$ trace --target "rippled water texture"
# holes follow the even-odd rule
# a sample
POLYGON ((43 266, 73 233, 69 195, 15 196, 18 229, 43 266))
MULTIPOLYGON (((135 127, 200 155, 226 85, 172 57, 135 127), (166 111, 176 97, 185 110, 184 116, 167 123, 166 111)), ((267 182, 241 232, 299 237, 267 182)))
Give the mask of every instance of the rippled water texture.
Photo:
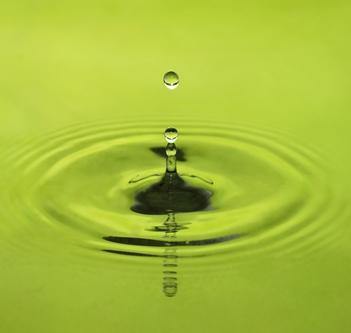
POLYGON ((157 181, 160 177, 149 178, 137 183, 128 183, 133 177, 165 172, 163 151, 162 126, 157 124, 124 124, 104 123, 74 126, 15 146, 4 157, 2 186, 7 190, 2 192, 5 208, 0 211, 11 223, 3 224, 2 228, 18 228, 33 247, 39 245, 30 243, 31 236, 45 229, 46 241, 59 238, 62 245, 69 244, 82 249, 86 255, 95 252, 112 259, 138 256, 149 257, 178 258, 189 257, 198 258, 211 257, 212 262, 223 260, 228 255, 237 260, 263 253, 279 256, 288 254, 301 257, 326 249, 336 241, 342 230, 342 218, 346 212, 346 207, 333 185, 327 164, 317 153, 285 135, 273 131, 241 126, 210 125, 205 123, 181 123, 177 124, 180 134, 178 142, 178 172, 213 180, 213 184, 189 177, 188 182, 212 192, 211 207, 205 211, 175 214, 171 216, 138 214, 130 209, 136 193, 157 181))
MULTIPOLYGON (((26 1, 0 1, 0 333, 349 333, 351 325, 350 309, 351 243, 351 151, 351 88, 351 2, 346 0, 326 1, 110 1, 26 1), (187 199, 176 203, 177 212, 161 210, 150 193, 161 183, 166 164, 164 130, 169 127, 177 129, 177 169, 185 184, 179 181, 174 188, 183 193, 189 189, 187 199)), ((169 208, 174 195, 161 191, 169 208)), ((173 129, 168 139, 172 143, 176 136, 173 129)), ((170 146, 168 153, 172 156, 175 147, 170 146)))

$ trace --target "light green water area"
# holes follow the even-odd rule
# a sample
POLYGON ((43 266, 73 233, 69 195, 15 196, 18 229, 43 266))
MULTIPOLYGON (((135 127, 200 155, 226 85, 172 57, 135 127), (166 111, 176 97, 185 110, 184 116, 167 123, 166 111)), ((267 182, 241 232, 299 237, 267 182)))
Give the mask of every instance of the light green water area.
MULTIPOLYGON (((0 4, 0 333, 231 332, 253 333, 339 333, 350 332, 351 320, 348 309, 351 303, 351 242, 350 213, 351 188, 351 5, 349 1, 92 1, 39 2, 30 0, 8 1, 0 4), (176 156, 176 170, 191 190, 205 200, 201 210, 159 211, 140 211, 140 198, 154 198, 155 193, 146 191, 161 182, 165 171, 165 127, 177 127, 179 134, 175 147, 170 136, 168 158, 176 156)), ((196 200, 185 198, 181 205, 193 208, 196 200)), ((167 164, 172 172, 175 160, 169 159, 167 164)))

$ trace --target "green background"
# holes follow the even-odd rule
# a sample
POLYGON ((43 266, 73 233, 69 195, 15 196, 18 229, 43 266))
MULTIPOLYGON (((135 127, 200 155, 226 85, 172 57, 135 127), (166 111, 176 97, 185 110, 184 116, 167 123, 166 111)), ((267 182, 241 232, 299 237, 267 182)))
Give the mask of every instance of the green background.
MULTIPOLYGON (((350 188, 350 143, 351 5, 349 1, 242 1, 20 1, 0 3, 0 144, 4 149, 19 138, 38 136, 72 124, 93 121, 166 120, 174 117, 265 126, 293 134, 303 142, 320 150, 334 167, 337 181, 350 188), (162 85, 162 75, 168 70, 178 71, 181 81, 177 90, 169 91, 162 85)), ((212 268, 182 275, 182 292, 173 299, 166 299, 160 292, 159 280, 155 279, 151 269, 144 271, 137 265, 120 265, 106 261, 83 260, 70 255, 68 250, 58 247, 48 253, 42 248, 36 251, 25 245, 14 247, 0 227, 0 266, 1 274, 0 295, 0 332, 244 332, 349 332, 351 321, 348 311, 351 294, 349 279, 351 272, 350 230, 345 228, 344 237, 326 253, 311 260, 261 260, 236 266, 230 264, 219 271, 212 268)), ((350 191, 343 196, 350 200, 350 191)))

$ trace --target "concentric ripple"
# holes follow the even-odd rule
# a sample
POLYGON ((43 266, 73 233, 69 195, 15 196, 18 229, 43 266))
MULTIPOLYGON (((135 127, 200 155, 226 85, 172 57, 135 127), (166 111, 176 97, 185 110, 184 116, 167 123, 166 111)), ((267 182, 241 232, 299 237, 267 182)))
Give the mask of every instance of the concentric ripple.
POLYGON ((150 178, 138 183, 128 183, 133 177, 164 172, 163 152, 158 148, 163 145, 162 134, 165 127, 163 123, 141 124, 124 124, 104 123, 75 126, 13 147, 3 158, 3 173, 1 197, 4 209, 0 213, 7 216, 8 225, 4 227, 26 236, 26 242, 36 243, 31 236, 44 229, 47 238, 90 250, 98 250, 102 255, 161 256, 171 247, 177 247, 176 257, 193 257, 230 253, 238 257, 266 252, 282 255, 289 253, 303 254, 325 248, 341 234, 342 215, 347 213, 341 195, 333 185, 332 176, 326 164, 317 153, 298 144, 284 135, 270 131, 241 126, 210 125, 206 123, 176 122, 180 134, 178 143, 182 156, 178 163, 178 172, 196 175, 204 179, 213 179, 214 185, 195 178, 188 178, 189 182, 214 192, 211 209, 206 211, 180 214, 170 217, 137 214, 130 209, 135 194, 158 179, 150 178))

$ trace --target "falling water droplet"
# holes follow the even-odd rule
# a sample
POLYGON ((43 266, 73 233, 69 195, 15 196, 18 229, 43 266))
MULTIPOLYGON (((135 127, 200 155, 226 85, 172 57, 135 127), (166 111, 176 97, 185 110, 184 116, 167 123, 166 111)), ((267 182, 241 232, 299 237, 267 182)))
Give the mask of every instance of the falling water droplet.
POLYGON ((179 78, 178 74, 172 71, 168 71, 170 72, 165 73, 163 79, 163 81, 165 85, 168 89, 172 90, 176 88, 178 88, 177 87, 179 83, 179 78))
POLYGON ((177 140, 178 134, 178 132, 176 128, 174 128, 170 127, 165 130, 164 135, 165 138, 168 143, 173 143, 177 140))

